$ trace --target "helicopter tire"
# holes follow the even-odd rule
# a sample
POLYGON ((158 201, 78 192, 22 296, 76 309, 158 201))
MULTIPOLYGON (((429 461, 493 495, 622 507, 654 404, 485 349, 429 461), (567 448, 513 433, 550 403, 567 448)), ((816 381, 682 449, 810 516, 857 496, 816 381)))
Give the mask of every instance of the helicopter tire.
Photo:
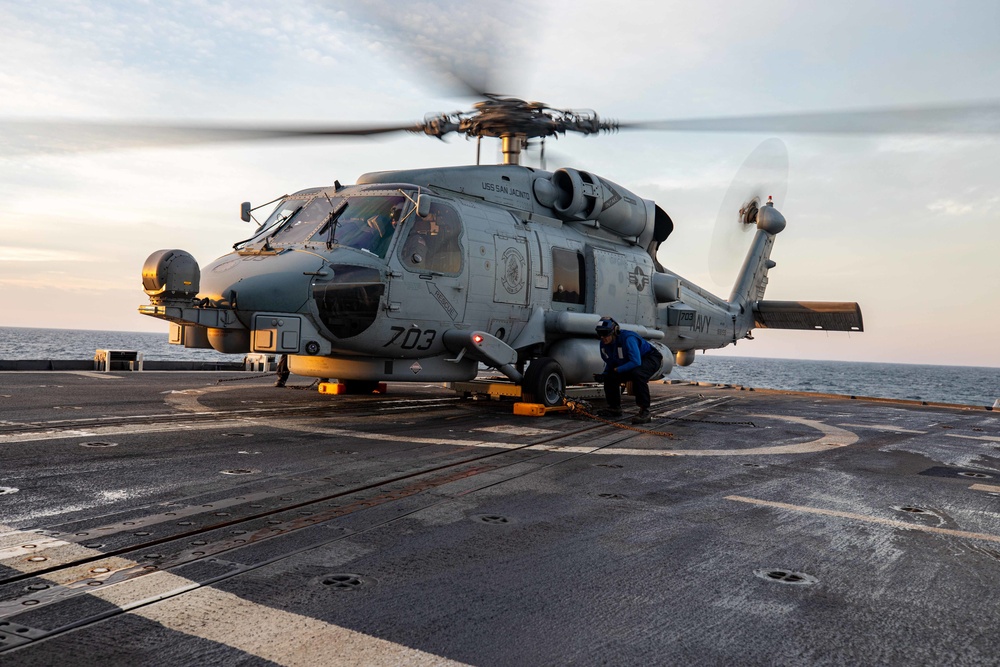
POLYGON ((522 396, 525 401, 531 403, 538 403, 548 407, 561 405, 566 387, 564 375, 561 366, 554 358, 542 357, 532 361, 529 365, 522 381, 522 396))
POLYGON ((379 383, 377 381, 357 380, 344 380, 343 383, 346 389, 345 393, 349 395, 365 395, 374 393, 378 388, 379 383))

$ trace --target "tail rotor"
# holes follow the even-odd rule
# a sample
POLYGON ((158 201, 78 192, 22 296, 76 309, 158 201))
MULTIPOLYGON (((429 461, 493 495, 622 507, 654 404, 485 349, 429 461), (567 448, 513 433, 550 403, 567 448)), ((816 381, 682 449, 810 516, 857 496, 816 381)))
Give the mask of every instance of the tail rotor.
POLYGON ((732 181, 722 202, 713 232, 709 255, 709 268, 712 279, 720 285, 731 285, 748 249, 756 228, 757 212, 770 198, 778 205, 783 205, 787 189, 788 169, 788 155, 786 146, 780 139, 772 138, 763 142, 748 156, 732 181))

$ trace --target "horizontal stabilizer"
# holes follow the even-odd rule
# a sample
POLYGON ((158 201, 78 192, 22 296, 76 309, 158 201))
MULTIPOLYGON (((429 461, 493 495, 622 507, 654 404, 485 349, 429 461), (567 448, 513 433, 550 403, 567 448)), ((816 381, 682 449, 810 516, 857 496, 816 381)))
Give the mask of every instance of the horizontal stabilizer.
POLYGON ((777 301, 757 301, 753 310, 755 326, 759 328, 840 331, 863 331, 862 313, 859 305, 854 302, 777 301))

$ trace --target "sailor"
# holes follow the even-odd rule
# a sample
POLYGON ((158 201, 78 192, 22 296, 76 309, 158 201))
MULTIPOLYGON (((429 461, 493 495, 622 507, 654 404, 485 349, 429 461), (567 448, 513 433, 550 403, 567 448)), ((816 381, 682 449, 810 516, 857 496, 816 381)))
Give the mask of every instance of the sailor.
POLYGON ((604 383, 604 390, 608 407, 598 413, 601 417, 620 418, 623 414, 621 406, 621 384, 630 381, 639 412, 632 420, 632 424, 642 424, 651 422, 650 408, 649 380, 661 367, 663 359, 661 353, 651 344, 634 332, 621 330, 618 323, 610 317, 605 317, 597 324, 596 331, 601 340, 600 347, 602 357, 605 363, 604 373, 594 375, 596 381, 604 383))
POLYGON ((287 354, 282 354, 277 365, 276 374, 278 378, 274 386, 280 388, 285 386, 290 374, 288 364, 287 354))

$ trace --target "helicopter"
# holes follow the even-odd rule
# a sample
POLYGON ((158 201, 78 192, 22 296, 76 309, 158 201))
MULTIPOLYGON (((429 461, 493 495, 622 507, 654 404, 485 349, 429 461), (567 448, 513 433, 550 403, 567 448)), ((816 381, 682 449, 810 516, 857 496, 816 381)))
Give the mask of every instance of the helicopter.
MULTIPOLYGON (((206 266, 181 249, 153 251, 142 267, 142 285, 150 300, 138 312, 170 323, 171 343, 230 354, 260 353, 288 355, 290 371, 306 377, 337 378, 347 392, 370 393, 383 381, 454 382, 475 377, 481 365, 498 370, 533 401, 555 404, 568 385, 589 381, 602 367, 594 327, 606 315, 655 344, 664 358, 659 376, 694 362, 696 351, 721 348, 751 338, 754 328, 863 331, 861 309, 855 302, 765 301, 775 239, 786 220, 764 190, 743 198, 726 213, 725 224, 751 241, 729 297, 716 296, 660 264, 657 254, 674 227, 664 207, 591 170, 568 167, 551 171, 522 164, 527 149, 564 134, 592 135, 631 131, 697 131, 842 134, 863 133, 996 133, 1000 105, 990 102, 947 106, 629 122, 610 121, 591 111, 566 110, 490 91, 503 89, 476 62, 498 60, 480 38, 489 33, 507 45, 511 30, 466 31, 482 59, 461 51, 443 68, 441 49, 453 48, 460 39, 408 38, 406 14, 389 5, 375 22, 396 19, 384 44, 400 46, 411 61, 423 51, 425 72, 436 62, 440 73, 478 100, 470 111, 432 114, 417 122, 362 126, 274 127, 0 122, 0 129, 35 141, 54 131, 61 149, 75 136, 84 150, 111 146, 377 136, 406 133, 439 139, 456 135, 477 140, 475 165, 371 172, 354 182, 305 189, 258 206, 243 204, 241 218, 257 222, 256 212, 272 206, 249 238, 237 240, 231 251, 206 266), (503 164, 481 165, 478 150, 483 138, 500 141, 503 164)), ((475 26, 486 18, 469 6, 475 26)))
MULTIPOLYGON (((787 223, 772 200, 754 196, 741 205, 735 223, 755 233, 729 298, 717 297, 659 264, 657 251, 674 227, 665 209, 602 176, 570 167, 549 171, 520 164, 522 152, 531 141, 569 132, 592 134, 618 131, 623 126, 593 113, 555 109, 544 104, 489 94, 470 111, 434 115, 415 125, 344 130, 348 133, 404 131, 438 137, 453 133, 500 139, 504 163, 366 173, 355 184, 305 189, 281 198, 250 238, 235 243, 231 251, 200 269, 195 257, 179 249, 160 249, 149 256, 142 269, 143 287, 151 301, 138 312, 171 322, 171 343, 232 354, 263 353, 288 355, 289 370, 296 375, 337 379, 347 393, 372 393, 381 381, 455 382, 475 379, 482 364, 520 386, 525 401, 551 406, 560 402, 567 386, 587 382, 603 368, 594 328, 602 317, 613 317, 622 328, 639 334, 659 350, 664 360, 653 380, 694 362, 696 351, 723 347, 751 337, 754 327, 834 331, 863 331, 862 311, 856 302, 764 301, 774 242, 787 223)), ((251 222, 255 208, 244 202, 240 217, 251 222)))

